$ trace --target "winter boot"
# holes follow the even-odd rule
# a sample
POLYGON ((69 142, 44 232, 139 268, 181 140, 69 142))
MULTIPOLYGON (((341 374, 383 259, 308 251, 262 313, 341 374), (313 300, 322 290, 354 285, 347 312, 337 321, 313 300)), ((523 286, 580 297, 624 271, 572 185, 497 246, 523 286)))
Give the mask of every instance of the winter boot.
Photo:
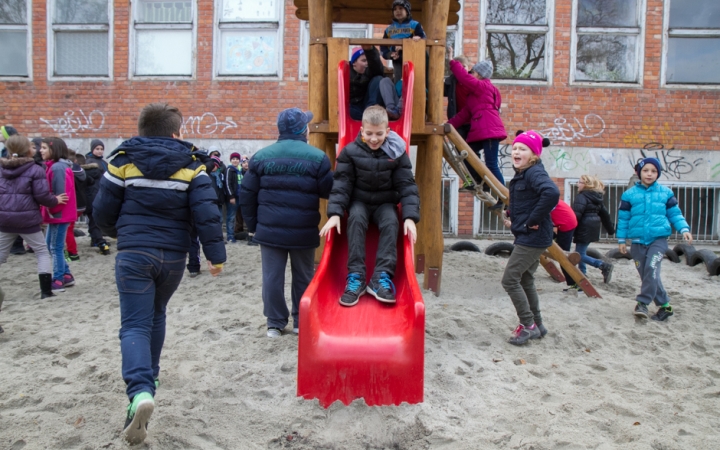
POLYGON ((41 299, 57 296, 52 291, 52 274, 47 273, 43 273, 38 275, 40 285, 41 289, 41 299))

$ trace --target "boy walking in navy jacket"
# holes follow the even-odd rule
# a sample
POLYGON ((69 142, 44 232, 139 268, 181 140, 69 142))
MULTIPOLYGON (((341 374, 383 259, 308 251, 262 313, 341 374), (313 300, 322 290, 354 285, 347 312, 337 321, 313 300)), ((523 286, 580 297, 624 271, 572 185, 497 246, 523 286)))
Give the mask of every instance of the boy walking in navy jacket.
POLYGON ((181 140, 182 115, 178 109, 165 104, 150 104, 141 111, 138 126, 139 136, 123 142, 111 155, 115 158, 110 162, 93 205, 95 221, 108 236, 117 237, 116 280, 120 298, 122 373, 129 401, 123 437, 131 444, 141 443, 147 435, 147 424, 155 406, 154 397, 159 375, 159 361, 165 337, 166 306, 181 281, 187 253, 190 246, 190 230, 194 223, 213 277, 219 274, 226 259, 220 213, 215 203, 216 197, 204 165, 192 155, 193 145, 181 140))

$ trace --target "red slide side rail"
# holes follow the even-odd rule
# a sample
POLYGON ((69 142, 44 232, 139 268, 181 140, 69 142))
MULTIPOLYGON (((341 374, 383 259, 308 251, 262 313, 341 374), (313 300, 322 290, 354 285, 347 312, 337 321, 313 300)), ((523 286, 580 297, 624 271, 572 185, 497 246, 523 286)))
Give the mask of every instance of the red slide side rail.
MULTIPOLYGON (((298 384, 297 395, 307 399, 317 399, 324 408, 338 400, 347 405, 356 399, 363 398, 368 405, 398 405, 403 402, 418 403, 423 401, 424 371, 424 341, 425 307, 414 269, 413 244, 401 232, 398 237, 398 261, 394 279, 397 301, 395 305, 382 304, 368 294, 363 295, 357 305, 343 308, 338 302, 346 284, 348 248, 345 234, 337 235, 333 229, 328 238, 320 263, 312 280, 301 301, 298 361, 298 384)), ((342 62, 339 67, 340 149, 356 138, 361 123, 350 119, 348 97, 349 67, 347 62, 342 62)), ((391 122, 390 126, 409 143, 411 126, 412 99, 413 77, 412 63, 407 62, 403 72, 403 96, 407 99, 403 113, 398 121, 391 122)), ((372 274, 379 235, 374 224, 367 233, 366 260, 368 278, 372 274)), ((342 219, 341 230, 346 231, 346 220, 342 219)))

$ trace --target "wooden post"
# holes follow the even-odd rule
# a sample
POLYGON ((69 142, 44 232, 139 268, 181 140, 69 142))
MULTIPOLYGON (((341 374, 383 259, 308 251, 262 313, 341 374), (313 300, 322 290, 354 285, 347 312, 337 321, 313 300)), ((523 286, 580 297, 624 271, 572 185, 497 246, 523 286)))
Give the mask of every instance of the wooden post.
MULTIPOLYGON (((425 261, 423 287, 439 295, 441 283, 443 244, 441 208, 441 186, 443 143, 443 135, 434 134, 427 137, 427 145, 422 158, 419 152, 416 174, 420 190, 422 214, 418 232, 423 238, 422 246, 425 256, 425 261)), ((430 50, 427 117, 430 123, 439 127, 444 121, 443 98, 444 61, 445 46, 432 46, 430 50)), ((429 41, 445 39, 449 10, 450 0, 432 0, 430 22, 427 27, 429 41)))
POLYGON ((328 90, 328 113, 329 131, 334 132, 338 132, 339 128, 338 121, 339 112, 338 97, 338 66, 339 62, 348 59, 349 45, 349 38, 333 38, 328 40, 327 86, 328 90))
MULTIPOLYGON (((426 236, 424 232, 421 232, 426 213, 422 198, 422 192, 420 192, 421 196, 421 201, 420 208, 421 214, 421 221, 418 225, 418 235, 416 243, 414 247, 415 257, 415 269, 416 273, 424 273, 425 261, 425 245, 426 236)), ((415 165, 416 178, 419 176, 420 168, 426 166, 427 150, 427 143, 425 140, 416 142, 417 150, 415 165)), ((419 188, 421 188, 420 179, 417 180, 419 188)))
POLYGON ((423 133, 425 128, 426 94, 426 82, 425 78, 426 70, 426 46, 424 40, 414 41, 411 39, 404 39, 402 44, 403 58, 403 62, 412 60, 414 67, 413 109, 413 116, 412 133, 423 133))
MULTIPOLYGON (((310 20, 310 30, 308 78, 308 106, 314 116, 313 124, 327 120, 328 116, 327 63, 327 46, 319 41, 327 37, 327 31, 328 27, 326 23, 327 17, 325 7, 327 2, 320 0, 309 0, 310 20)), ((327 137, 324 133, 312 132, 314 127, 310 126, 309 144, 326 152, 327 137)), ((326 222, 326 204, 321 203, 320 208, 321 220, 320 227, 326 222)), ((324 247, 324 240, 321 239, 320 245, 316 251, 315 260, 318 264, 324 247)))

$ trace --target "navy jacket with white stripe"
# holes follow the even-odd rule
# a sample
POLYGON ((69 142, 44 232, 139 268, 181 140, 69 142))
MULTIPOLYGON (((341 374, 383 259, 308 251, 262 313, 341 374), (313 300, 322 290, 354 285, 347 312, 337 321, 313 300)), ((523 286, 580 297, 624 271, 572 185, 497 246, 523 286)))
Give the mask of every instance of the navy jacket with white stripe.
POLYGON ((188 252, 190 248, 190 232, 194 223, 206 258, 214 264, 224 263, 226 259, 221 216, 216 204, 216 195, 204 165, 193 153, 194 148, 192 144, 172 138, 158 137, 135 137, 124 142, 112 152, 108 170, 101 179, 99 191, 93 203, 93 217, 104 233, 118 239, 118 250, 133 248, 154 248, 184 252, 188 252))

